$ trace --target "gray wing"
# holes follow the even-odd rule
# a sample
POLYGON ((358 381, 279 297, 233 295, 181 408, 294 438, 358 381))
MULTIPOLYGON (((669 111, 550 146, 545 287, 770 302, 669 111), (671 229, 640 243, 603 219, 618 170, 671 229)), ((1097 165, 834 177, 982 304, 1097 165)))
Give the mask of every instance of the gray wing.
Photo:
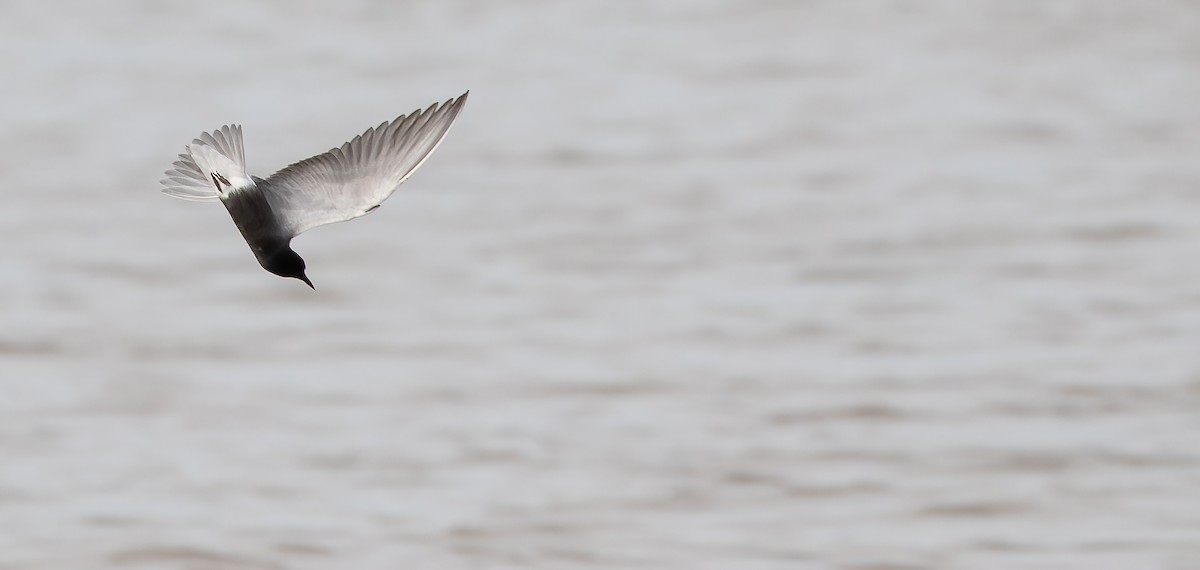
POLYGON ((457 98, 416 111, 370 129, 340 147, 291 165, 269 177, 260 186, 285 231, 294 236, 321 225, 353 219, 368 213, 394 192, 430 155, 445 137, 466 102, 469 91, 457 98))

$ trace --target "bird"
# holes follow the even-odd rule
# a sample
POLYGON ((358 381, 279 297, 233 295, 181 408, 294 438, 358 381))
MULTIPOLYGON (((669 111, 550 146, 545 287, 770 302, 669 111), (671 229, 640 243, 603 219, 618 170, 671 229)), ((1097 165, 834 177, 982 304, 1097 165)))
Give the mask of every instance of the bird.
POLYGON ((289 245, 294 237, 318 226, 355 219, 375 210, 428 159, 446 136, 467 102, 468 93, 387 121, 326 152, 292 164, 264 179, 247 174, 241 124, 229 124, 195 138, 166 172, 162 192, 176 198, 193 201, 221 201, 261 266, 267 271, 282 277, 299 279, 315 291, 315 287, 306 274, 306 263, 289 245))

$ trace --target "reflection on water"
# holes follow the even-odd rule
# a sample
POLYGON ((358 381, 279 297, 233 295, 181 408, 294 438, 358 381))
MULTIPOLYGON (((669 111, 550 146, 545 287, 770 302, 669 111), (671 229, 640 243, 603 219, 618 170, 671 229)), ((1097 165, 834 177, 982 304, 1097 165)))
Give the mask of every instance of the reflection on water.
POLYGON ((706 3, 661 2, 639 5, 276 3, 183 6, 13 4, 0 9, 7 105, 0 111, 1 255, 0 412, 0 568, 1147 568, 1194 568, 1200 561, 1196 514, 1200 388, 1193 352, 1200 338, 1196 162, 1195 10, 1188 3, 706 3), (260 175, 335 145, 367 126, 471 88, 472 101, 444 145, 398 195, 365 219, 318 229, 296 240, 319 291, 262 272, 220 206, 173 201, 156 192, 160 173, 193 135, 231 121, 245 124, 249 167, 260 175))

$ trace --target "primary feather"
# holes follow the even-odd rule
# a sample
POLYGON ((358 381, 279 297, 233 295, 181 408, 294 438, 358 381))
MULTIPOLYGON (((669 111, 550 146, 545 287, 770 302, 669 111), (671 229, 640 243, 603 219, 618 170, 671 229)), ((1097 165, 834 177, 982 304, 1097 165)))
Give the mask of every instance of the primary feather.
POLYGON ((259 180, 259 187, 275 212, 283 229, 292 236, 321 225, 353 219, 363 215, 378 206, 428 158, 446 136, 466 101, 468 93, 397 118, 370 129, 339 147, 284 168, 264 181, 259 180))

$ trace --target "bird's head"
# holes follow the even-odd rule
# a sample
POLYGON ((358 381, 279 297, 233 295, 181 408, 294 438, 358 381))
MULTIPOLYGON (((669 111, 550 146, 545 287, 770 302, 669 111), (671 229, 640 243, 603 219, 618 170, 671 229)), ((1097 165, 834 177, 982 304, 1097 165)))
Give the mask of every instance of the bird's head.
POLYGON ((305 274, 306 265, 303 259, 287 245, 263 260, 263 267, 272 273, 284 277, 299 279, 315 290, 314 286, 305 274))

